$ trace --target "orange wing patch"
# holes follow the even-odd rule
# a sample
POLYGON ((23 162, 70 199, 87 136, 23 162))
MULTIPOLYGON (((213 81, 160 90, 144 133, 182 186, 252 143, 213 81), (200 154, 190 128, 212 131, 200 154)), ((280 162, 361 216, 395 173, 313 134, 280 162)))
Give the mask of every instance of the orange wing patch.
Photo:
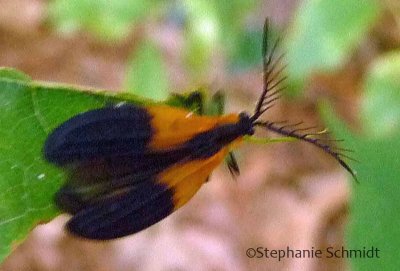
POLYGON ((150 106, 146 108, 152 117, 151 125, 155 131, 149 144, 149 147, 154 150, 158 150, 167 149, 184 143, 196 135, 203 132, 207 131, 220 124, 235 123, 239 120, 239 116, 236 114, 231 114, 223 116, 200 116, 186 110, 178 108, 175 108, 163 105, 158 105, 156 106, 150 106))
POLYGON ((160 174, 158 178, 159 182, 174 188, 173 204, 174 202, 174 210, 176 210, 189 201, 200 188, 210 174, 222 161, 230 149, 225 147, 213 156, 209 158, 201 160, 196 160, 185 163, 178 163, 160 174))

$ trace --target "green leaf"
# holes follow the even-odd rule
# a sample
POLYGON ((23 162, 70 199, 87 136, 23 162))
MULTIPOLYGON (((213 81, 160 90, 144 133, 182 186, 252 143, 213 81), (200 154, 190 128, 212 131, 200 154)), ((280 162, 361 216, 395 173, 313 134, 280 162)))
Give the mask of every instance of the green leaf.
POLYGON ((400 203, 398 199, 400 192, 398 180, 398 170, 400 163, 400 129, 398 128, 384 138, 373 138, 357 135, 349 131, 343 123, 334 114, 328 106, 323 106, 322 111, 324 118, 334 134, 334 137, 345 139, 345 147, 356 151, 352 156, 361 162, 349 164, 357 171, 360 184, 353 183, 352 197, 350 211, 350 222, 347 231, 347 249, 379 248, 379 258, 370 259, 366 258, 349 259, 354 270, 370 271, 377 270, 397 270, 400 265, 400 260, 398 256, 398 244, 400 244, 400 236, 398 232, 397 221, 400 221, 400 203))
POLYGON ((0 78, 5 79, 17 80, 22 81, 30 81, 31 79, 30 77, 25 74, 24 73, 12 68, 4 67, 0 67, 0 78))
POLYGON ((64 179, 63 171, 45 162, 42 156, 42 148, 48 134, 58 125, 77 114, 92 109, 102 107, 106 104, 125 101, 137 104, 151 103, 151 101, 145 100, 129 94, 119 94, 85 89, 64 85, 37 82, 25 80, 29 77, 17 71, 3 68, 0 72, 0 200, 0 261, 10 253, 11 248, 15 243, 23 240, 31 229, 38 223, 52 219, 59 213, 53 203, 54 194, 58 190, 64 179))
POLYGON ((303 2, 298 10, 287 38, 287 58, 289 62, 288 71, 293 82, 298 85, 303 83, 312 72, 319 71, 326 71, 335 69, 343 63, 355 47, 359 44, 378 16, 380 8, 377 0, 364 0, 361 4, 359 0, 340 1, 332 0, 312 0, 303 2))
POLYGON ((362 115, 364 126, 364 130, 369 137, 381 138, 390 137, 400 129, 400 51, 389 53, 375 61, 370 71, 368 72, 364 87, 365 89, 364 96, 362 102, 362 115))
POLYGON ((169 84, 166 70, 161 53, 157 47, 150 42, 145 42, 138 48, 136 53, 129 63, 128 66, 126 78, 125 89, 129 92, 145 97, 160 101, 166 99, 168 95, 168 86, 169 84))

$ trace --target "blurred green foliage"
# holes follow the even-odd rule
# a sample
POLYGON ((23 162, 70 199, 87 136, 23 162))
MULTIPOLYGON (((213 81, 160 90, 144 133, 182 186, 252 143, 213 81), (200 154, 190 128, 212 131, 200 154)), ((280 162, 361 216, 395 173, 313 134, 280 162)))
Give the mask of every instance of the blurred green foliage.
POLYGON ((400 207, 399 194, 398 171, 400 163, 399 153, 400 147, 400 129, 396 134, 384 139, 368 139, 364 137, 354 137, 354 147, 357 151, 357 157, 360 157, 360 165, 355 165, 362 184, 353 187, 353 192, 350 213, 350 223, 348 227, 347 238, 347 243, 348 247, 358 249, 374 247, 380 250, 379 259, 351 259, 354 270, 397 270, 400 264, 400 260, 398 256, 398 246, 400 243, 400 238, 397 221, 400 221, 400 216, 398 211, 400 207))
POLYGON ((183 1, 187 20, 185 31, 186 44, 184 53, 185 61, 191 69, 192 72, 198 75, 205 70, 208 64, 211 60, 212 54, 217 48, 218 39, 220 35, 220 26, 216 9, 212 1, 193 1, 188 0, 183 1))
POLYGON ((98 37, 105 40, 118 40, 123 38, 130 32, 132 25, 142 20, 147 18, 150 14, 158 12, 162 1, 154 0, 141 1, 137 0, 56 0, 50 2, 48 6, 48 12, 50 19, 56 26, 59 30, 65 33, 70 33, 82 29, 89 31, 98 37))
POLYGON ((295 15, 287 41, 287 45, 289 65, 289 72, 292 82, 296 87, 291 89, 294 93, 299 94, 304 83, 311 73, 321 71, 332 71, 340 67, 348 58, 352 52, 361 42, 376 20, 380 9, 376 0, 364 0, 361 2, 357 0, 345 1, 326 0, 322 1, 318 0, 311 0, 302 2, 295 15))
POLYGON ((149 41, 142 43, 128 63, 127 73, 125 85, 126 92, 131 92, 141 96, 159 101, 166 99, 168 94, 168 80, 165 65, 160 51, 154 44, 149 41))
MULTIPOLYGON (((61 33, 69 33, 80 30, 88 31, 100 39, 107 42, 117 42, 123 39, 132 31, 132 27, 141 23, 155 21, 161 17, 180 27, 184 38, 184 49, 181 55, 182 61, 196 82, 203 82, 203 76, 212 65, 212 58, 216 52, 222 51, 226 53, 227 59, 231 59, 236 70, 242 66, 248 68, 260 63, 260 49, 262 25, 246 26, 246 21, 251 11, 257 7, 258 0, 211 1, 197 0, 179 0, 167 2, 154 0, 150 1, 124 0, 85 0, 81 1, 71 0, 53 0, 48 7, 49 19, 61 33), (249 37, 252 43, 246 42, 249 37)), ((136 88, 145 86, 136 84, 138 80, 144 81, 150 77, 144 79, 130 78, 137 75, 132 71, 138 69, 134 67, 139 61, 132 60, 127 63, 127 70, 126 89, 140 93, 147 93, 136 88)), ((167 73, 160 71, 166 67, 160 68, 153 64, 156 73, 167 73)), ((144 46, 138 46, 142 49, 148 44, 148 40, 143 40, 144 46)), ((159 63, 163 61, 154 56, 154 62, 159 63)), ((160 49, 153 47, 153 52, 158 55, 155 51, 160 49)), ((143 57, 141 52, 137 56, 143 57)), ((160 97, 160 90, 156 96, 160 97)))
POLYGON ((400 242, 400 237, 397 226, 400 219, 399 183, 400 149, 400 69, 400 50, 378 58, 367 72, 361 106, 361 116, 363 127, 363 134, 356 134, 352 132, 325 106, 323 112, 328 125, 339 138, 344 138, 349 146, 356 151, 355 155, 360 162, 351 164, 358 173, 360 184, 353 186, 353 193, 350 214, 350 224, 348 228, 347 237, 349 248, 358 249, 374 247, 380 249, 380 259, 352 259, 353 270, 396 270, 400 264, 400 260, 398 256, 398 246, 400 242))
POLYGON ((399 136, 400 126, 400 49, 396 51, 388 53, 375 60, 367 74, 364 86, 364 91, 362 99, 362 119, 365 135, 371 138, 381 138, 379 139, 391 138, 399 136))
MULTIPOLYGON (((346 146, 356 151, 354 155, 360 162, 350 165, 358 172, 359 185, 353 185, 350 218, 350 222, 347 233, 347 248, 352 249, 359 249, 375 247, 380 250, 380 259, 350 259, 353 270, 396 270, 400 264, 400 261, 396 254, 400 243, 400 236, 394 221, 400 221, 400 215, 398 211, 400 204, 397 198, 400 192, 398 181, 398 170, 400 163, 400 146, 399 142, 400 132, 400 50, 396 50, 378 58, 371 64, 365 77, 361 99, 361 114, 362 134, 357 134, 350 131, 343 122, 338 119, 328 105, 322 106, 322 115, 330 128, 338 138, 343 138, 346 142, 346 146)), ((347 61, 352 52, 362 41, 378 17, 381 8, 376 1, 365 1, 361 4, 357 1, 326 1, 305 1, 298 10, 287 42, 288 46, 289 73, 295 86, 302 86, 312 72, 329 71, 337 69, 347 61)), ((294 91, 297 95, 301 88, 294 91)))
MULTIPOLYGON (((262 1, 253 0, 249 1, 239 0, 230 1, 178 0, 167 2, 158 1, 114 0, 87 0, 79 1, 53 0, 49 6, 50 20, 62 31, 69 32, 81 29, 89 31, 101 39, 109 41, 117 41, 125 38, 136 24, 165 19, 181 28, 184 39, 184 49, 181 56, 195 83, 203 83, 204 76, 211 67, 213 55, 222 51, 226 57, 228 66, 231 70, 255 69, 261 62, 260 54, 262 26, 258 20, 253 20, 251 14, 255 12, 262 1)), ((331 71, 338 68, 345 63, 352 52, 361 42, 378 17, 381 8, 376 0, 366 0, 361 3, 356 0, 345 1, 325 0, 302 1, 294 15, 294 19, 289 26, 289 32, 285 40, 288 61, 289 89, 291 94, 301 94, 305 82, 313 72, 324 71, 331 71)), ((126 82, 135 82, 142 79, 132 79, 134 67, 137 63, 133 60, 128 62, 126 82)), ((134 84, 126 87, 132 91, 143 92, 137 89, 138 85, 134 84)), ((159 73, 163 69, 152 66, 159 73)), ((276 32, 272 28, 272 35, 276 32)), ((148 43, 144 40, 139 42, 148 43)))

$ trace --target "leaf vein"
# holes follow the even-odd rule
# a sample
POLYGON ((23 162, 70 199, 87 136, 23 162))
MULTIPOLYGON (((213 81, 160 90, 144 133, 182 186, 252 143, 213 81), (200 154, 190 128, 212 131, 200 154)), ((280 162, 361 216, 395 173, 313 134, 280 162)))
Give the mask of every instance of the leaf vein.
POLYGON ((40 111, 37 97, 36 90, 32 90, 31 93, 31 98, 34 114, 35 117, 39 123, 45 134, 48 134, 50 131, 50 129, 47 124, 44 117, 43 116, 40 111))

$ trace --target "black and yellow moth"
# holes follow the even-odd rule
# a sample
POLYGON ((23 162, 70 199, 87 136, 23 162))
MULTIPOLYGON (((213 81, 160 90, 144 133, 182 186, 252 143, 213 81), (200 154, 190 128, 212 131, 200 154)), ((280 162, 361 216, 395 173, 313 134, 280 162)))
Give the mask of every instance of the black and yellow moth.
MULTIPOLYGON (((44 156, 47 161, 67 170, 69 179, 56 195, 56 204, 64 211, 73 215, 67 224, 67 229, 73 234, 90 239, 105 240, 117 238, 141 231, 163 219, 188 202, 208 179, 213 170, 226 159, 231 173, 238 174, 239 169, 231 150, 238 146, 245 137, 252 137, 256 128, 266 129, 281 135, 311 143, 331 156, 355 178, 355 174, 343 159, 344 153, 318 138, 318 133, 304 133, 307 129, 259 119, 274 104, 283 88, 282 84, 286 77, 282 76, 283 68, 281 64, 282 56, 275 57, 279 40, 270 45, 268 38, 269 22, 265 21, 262 50, 264 87, 253 114, 204 115, 204 102, 201 92, 195 92, 187 96, 175 95, 186 105, 182 108, 163 104, 139 105, 128 103, 100 108, 79 114, 64 122, 49 135, 44 146, 44 156)), ((216 100, 222 99, 217 96, 216 100)))

